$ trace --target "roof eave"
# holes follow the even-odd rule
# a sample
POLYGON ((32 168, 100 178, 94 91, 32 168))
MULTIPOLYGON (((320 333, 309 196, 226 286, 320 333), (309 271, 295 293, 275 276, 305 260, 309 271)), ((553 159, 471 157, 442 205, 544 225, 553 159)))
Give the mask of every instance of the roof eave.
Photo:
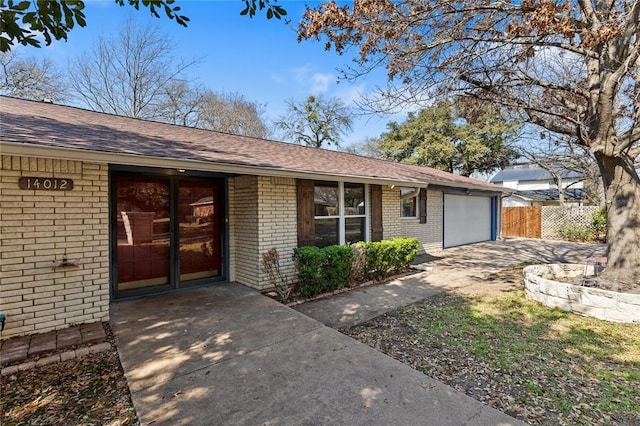
POLYGON ((442 184, 441 182, 406 179, 398 179, 383 177, 367 176, 348 174, 323 173, 300 170, 294 170, 271 167, 244 165, 220 162, 145 156, 140 154, 118 153, 62 147, 55 147, 15 142, 0 141, 0 153, 4 155, 29 156, 57 159, 66 159, 98 163, 145 167, 150 167, 213 172, 239 175, 243 174, 323 180, 347 180, 357 183, 369 183, 393 186, 424 187, 435 183, 442 184))

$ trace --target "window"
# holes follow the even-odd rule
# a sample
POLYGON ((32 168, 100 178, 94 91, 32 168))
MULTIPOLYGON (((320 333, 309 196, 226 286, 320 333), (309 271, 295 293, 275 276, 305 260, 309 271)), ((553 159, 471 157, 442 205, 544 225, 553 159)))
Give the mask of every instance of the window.
POLYGON ((366 191, 364 184, 360 184, 336 182, 318 182, 314 183, 314 211, 315 245, 319 247, 363 241, 367 239, 366 191))
POLYGON ((366 221, 365 198, 365 189, 363 184, 344 183, 344 199, 345 231, 345 243, 353 243, 366 240, 366 221))
POLYGON ((418 196, 417 194, 411 197, 410 194, 415 194, 415 189, 411 188, 401 188, 401 218, 414 218, 418 217, 418 196))

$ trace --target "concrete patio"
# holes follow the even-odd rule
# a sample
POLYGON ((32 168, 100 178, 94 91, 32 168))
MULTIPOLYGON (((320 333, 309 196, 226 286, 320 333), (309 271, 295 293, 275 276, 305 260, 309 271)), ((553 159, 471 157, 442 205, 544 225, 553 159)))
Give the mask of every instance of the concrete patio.
POLYGON ((523 262, 540 261, 577 261, 601 253, 602 246, 547 243, 539 240, 514 240, 448 249, 435 258, 425 259, 434 269, 430 272, 422 272, 378 286, 352 291, 341 296, 299 306, 294 310, 238 284, 228 284, 165 295, 115 303, 111 307, 111 322, 121 359, 141 424, 294 425, 519 425, 523 423, 483 404, 324 325, 338 327, 353 324, 444 290, 473 285, 489 273, 523 262))

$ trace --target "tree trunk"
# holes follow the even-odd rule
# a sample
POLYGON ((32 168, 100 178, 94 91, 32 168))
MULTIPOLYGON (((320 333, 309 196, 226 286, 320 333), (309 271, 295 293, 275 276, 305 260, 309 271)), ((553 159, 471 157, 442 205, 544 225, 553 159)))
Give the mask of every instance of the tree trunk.
POLYGON ((558 198, 560 206, 564 207, 565 205, 565 189, 563 185, 562 178, 558 173, 555 177, 556 183, 558 190, 558 198))
POLYGON ((603 274, 604 278, 626 284, 635 284, 640 283, 640 179, 636 172, 630 164, 626 164, 622 158, 604 155, 596 152, 596 159, 601 172, 605 190, 607 209, 607 268, 603 274))

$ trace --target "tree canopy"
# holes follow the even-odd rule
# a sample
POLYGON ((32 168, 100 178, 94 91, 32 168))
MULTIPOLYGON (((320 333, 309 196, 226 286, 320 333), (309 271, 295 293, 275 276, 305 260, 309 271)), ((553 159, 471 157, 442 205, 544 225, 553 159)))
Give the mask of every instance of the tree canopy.
POLYGON ((525 0, 517 2, 474 0, 355 0, 352 5, 339 5, 335 2, 324 2, 307 10, 298 30, 299 38, 323 40, 327 48, 342 53, 357 52, 354 68, 345 70, 346 78, 355 78, 377 67, 386 67, 389 83, 369 106, 374 110, 384 110, 406 105, 422 105, 443 94, 460 93, 510 109, 528 123, 569 138, 586 147, 595 158, 602 176, 608 213, 608 265, 605 275, 610 280, 640 282, 640 180, 635 165, 640 153, 640 0, 613 0, 606 2, 595 0, 525 0))
POLYGON ((505 166, 518 157, 518 152, 510 145, 516 134, 517 124, 506 119, 498 109, 488 104, 465 107, 463 102, 440 101, 430 108, 423 109, 416 113, 410 113, 407 120, 400 124, 393 122, 388 124, 389 131, 382 134, 378 145, 386 159, 431 167, 450 172, 456 172, 464 176, 470 176, 474 172, 489 173, 505 166))

